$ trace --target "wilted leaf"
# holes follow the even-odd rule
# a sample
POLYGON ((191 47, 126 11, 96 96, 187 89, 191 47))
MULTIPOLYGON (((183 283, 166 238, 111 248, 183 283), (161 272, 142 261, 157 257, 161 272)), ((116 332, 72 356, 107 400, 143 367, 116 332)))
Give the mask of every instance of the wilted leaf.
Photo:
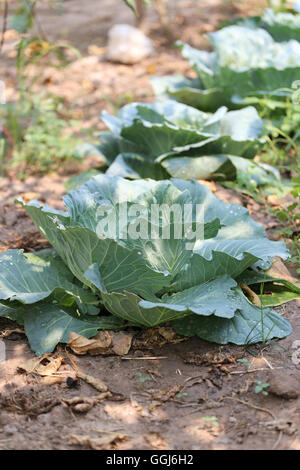
POLYGON ((75 354, 82 355, 89 353, 94 354, 100 354, 108 351, 111 344, 111 338, 110 334, 106 331, 101 331, 92 339, 88 339, 83 336, 73 332, 70 335, 68 345, 72 350, 75 354))
POLYGON ((19 370, 27 373, 28 374, 36 374, 42 376, 51 376, 57 372, 63 362, 64 362, 64 358, 60 356, 48 354, 46 354, 40 357, 30 359, 20 366, 17 366, 19 370))
POLYGON ((122 356, 122 355, 126 355, 129 351, 131 347, 133 336, 133 334, 130 334, 121 332, 119 333, 114 333, 112 336, 112 351, 116 354, 122 356))
POLYGON ((101 331, 92 339, 88 339, 82 336, 71 332, 68 345, 72 350, 76 354, 83 355, 88 353, 92 355, 96 355, 101 354, 105 355, 114 354, 119 355, 123 355, 127 354, 130 349, 132 341, 133 334, 126 333, 120 332, 120 333, 101 331))

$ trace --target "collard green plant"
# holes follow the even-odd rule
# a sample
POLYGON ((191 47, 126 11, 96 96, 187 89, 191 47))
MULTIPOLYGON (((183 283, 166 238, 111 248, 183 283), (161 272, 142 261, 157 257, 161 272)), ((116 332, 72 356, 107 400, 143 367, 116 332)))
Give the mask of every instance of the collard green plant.
POLYGON ((284 337, 292 332, 289 323, 275 311, 253 305, 245 296, 238 283, 238 278, 243 275, 251 279, 269 268, 275 255, 285 259, 289 256, 284 243, 271 241, 266 238, 264 228, 252 220, 245 208, 234 204, 228 205, 218 199, 205 187, 194 181, 189 182, 175 179, 162 181, 146 180, 129 181, 123 178, 97 175, 76 191, 71 191, 63 198, 67 211, 58 211, 34 201, 28 203, 20 202, 42 233, 56 250, 27 255, 18 250, 11 250, 0 255, 0 316, 9 318, 23 324, 32 348, 38 355, 53 350, 58 342, 68 342, 70 332, 75 331, 87 337, 94 336, 99 328, 119 329, 128 326, 149 327, 169 322, 179 334, 199 337, 213 342, 243 344, 284 337), (153 219, 153 206, 158 207, 157 218, 153 219), (199 206, 202 210, 200 219, 194 209, 199 206), (186 207, 192 207, 186 219, 186 207))

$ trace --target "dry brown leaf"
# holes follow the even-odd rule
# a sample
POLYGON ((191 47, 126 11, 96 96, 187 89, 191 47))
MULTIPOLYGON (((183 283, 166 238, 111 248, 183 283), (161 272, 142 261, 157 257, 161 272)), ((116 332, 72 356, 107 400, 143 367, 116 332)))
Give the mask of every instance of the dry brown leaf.
POLYGON ((131 347, 133 337, 133 333, 127 333, 122 332, 118 333, 114 333, 112 337, 112 348, 113 352, 117 355, 126 355, 129 351, 131 347))
POLYGON ((88 411, 93 408, 93 407, 107 398, 111 396, 111 392, 105 392, 93 397, 74 397, 70 399, 66 399, 60 400, 64 407, 65 406, 71 408, 74 412, 83 413, 88 411))
POLYGON ((244 292, 253 304, 257 306, 261 306, 261 301, 259 297, 250 287, 243 283, 241 283, 240 286, 244 292))
POLYGON ((275 206, 280 206, 281 202, 278 196, 274 194, 272 194, 267 197, 267 201, 270 205, 275 206))
POLYGON ((64 358, 60 356, 48 354, 46 354, 37 358, 37 357, 30 359, 20 366, 18 366, 18 370, 25 372, 28 374, 32 374, 33 373, 42 376, 51 376, 57 372, 61 365, 64 361, 64 358))
POLYGON ((159 327, 158 330, 159 334, 169 342, 172 342, 176 337, 176 332, 172 329, 174 328, 168 327, 159 327))
POLYGON ((27 203, 34 199, 38 199, 39 195, 37 193, 31 192, 24 192, 26 193, 21 193, 21 196, 23 200, 27 203))
POLYGON ((149 350, 161 347, 167 343, 174 343, 174 344, 185 341, 189 338, 185 337, 179 337, 175 334, 173 337, 172 328, 158 327, 156 328, 149 328, 139 334, 134 338, 133 343, 133 349, 138 350, 149 350))
POLYGON ((275 257, 273 263, 271 267, 268 271, 267 274, 272 277, 275 278, 281 278, 289 281, 293 283, 299 283, 299 280, 298 280, 292 276, 288 269, 280 258, 276 257, 275 257))
POLYGON ((70 439, 72 444, 78 445, 89 448, 95 450, 107 449, 108 450, 115 448, 116 445, 121 442, 128 439, 128 435, 120 434, 115 432, 111 432, 106 434, 101 437, 97 438, 92 438, 88 435, 79 436, 74 434, 70 435, 70 439))
POLYGON ((88 339, 76 333, 71 332, 68 345, 74 353, 79 355, 83 355, 88 353, 92 355, 100 355, 98 354, 109 355, 114 354, 122 356, 127 354, 131 347, 133 337, 133 333, 127 333, 121 332, 117 333, 105 331, 101 331, 92 339, 88 339))
POLYGON ((87 353, 100 354, 105 351, 106 353, 111 343, 111 338, 110 334, 106 331, 101 331, 92 339, 88 339, 83 336, 73 332, 70 333, 68 345, 72 350, 75 354, 82 355, 87 353))
POLYGON ((35 357, 28 360, 22 365, 17 367, 18 371, 23 372, 27 372, 25 373, 30 374, 39 366, 40 362, 44 359, 41 357, 35 357))
POLYGON ((147 443, 152 447, 156 449, 167 450, 169 449, 169 447, 165 440, 162 437, 158 432, 151 432, 144 436, 144 437, 147 443))
POLYGON ((90 385, 94 387, 97 391, 102 392, 107 392, 108 390, 108 388, 105 383, 101 381, 101 379, 96 378, 79 371, 77 371, 77 377, 80 378, 90 385))

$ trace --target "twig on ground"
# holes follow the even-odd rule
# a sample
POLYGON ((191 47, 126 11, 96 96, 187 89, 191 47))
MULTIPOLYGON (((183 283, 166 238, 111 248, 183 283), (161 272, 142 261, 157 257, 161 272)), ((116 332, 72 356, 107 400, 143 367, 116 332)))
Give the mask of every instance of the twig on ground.
POLYGON ((251 403, 239 399, 235 397, 231 397, 227 396, 220 399, 220 401, 222 401, 226 399, 228 399, 236 401, 247 406, 257 410, 260 411, 267 413, 275 420, 273 421, 277 421, 277 419, 275 415, 269 410, 265 408, 261 407, 259 407, 251 403))
POLYGON ((141 357, 121 357, 121 360, 155 360, 166 359, 169 357, 165 356, 143 356, 141 357))

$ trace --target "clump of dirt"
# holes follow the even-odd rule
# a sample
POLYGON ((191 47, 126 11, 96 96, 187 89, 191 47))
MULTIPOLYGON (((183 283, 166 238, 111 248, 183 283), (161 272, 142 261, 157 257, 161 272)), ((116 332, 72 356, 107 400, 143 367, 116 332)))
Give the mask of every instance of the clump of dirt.
POLYGON ((279 397, 286 399, 295 399, 299 397, 300 393, 300 377, 297 378, 293 372, 293 370, 286 369, 282 370, 272 370, 268 373, 267 380, 269 384, 268 391, 273 394, 279 397))

